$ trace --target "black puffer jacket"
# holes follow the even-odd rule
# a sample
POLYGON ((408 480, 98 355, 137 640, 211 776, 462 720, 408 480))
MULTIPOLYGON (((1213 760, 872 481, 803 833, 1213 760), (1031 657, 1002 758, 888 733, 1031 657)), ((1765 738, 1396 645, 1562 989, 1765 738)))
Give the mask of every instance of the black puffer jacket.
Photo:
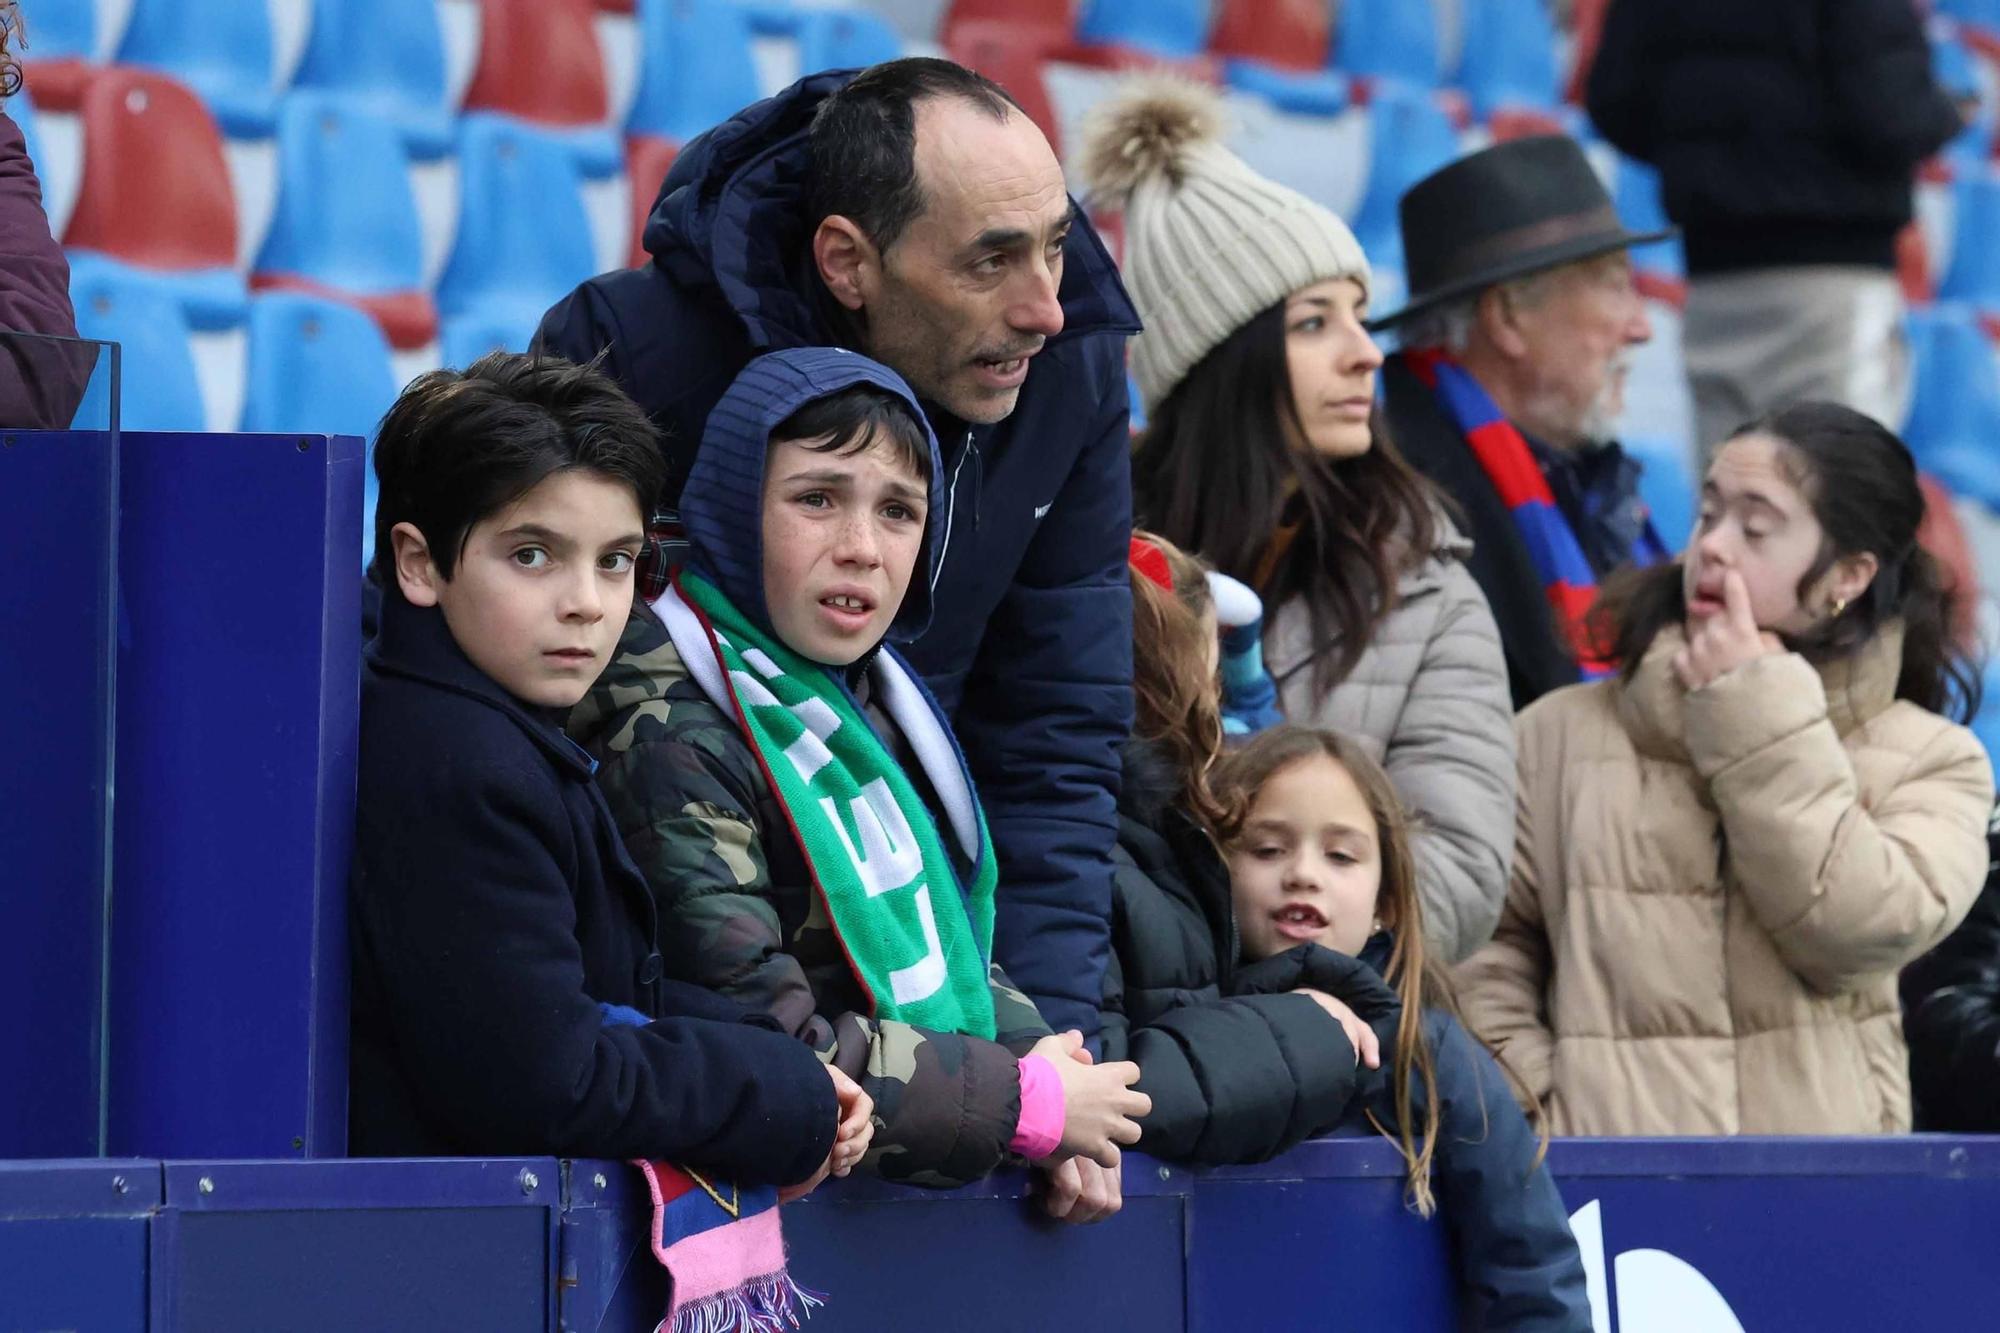
POLYGON ((1892 267, 1894 236, 1911 218, 1913 170, 1962 128, 1959 113, 1931 76, 1929 48, 1913 0, 1614 0, 1586 89, 1589 114, 1605 137, 1625 152, 1659 168, 1668 216, 1683 228, 1689 273, 1821 263, 1892 267))
POLYGON ((1909 1046, 1917 1128, 1921 1130, 1981 1133, 2000 1132, 2000 807, 1989 824, 1990 870, 1986 885, 1962 925, 1930 953, 1906 968, 1901 979, 1905 1035, 1909 1046))
MULTIPOLYGON (((1136 1060, 1154 1109, 1142 1122, 1140 1150, 1158 1157, 1212 1164, 1261 1161, 1339 1123, 1354 1092, 1356 1056, 1341 1027, 1312 998, 1286 993, 1233 995, 1237 943, 1226 865, 1205 832, 1171 802, 1178 788, 1170 761, 1147 742, 1127 745, 1115 867, 1111 958, 1105 974, 1103 1020, 1104 1058, 1136 1060)), ((1329 989, 1372 1023, 1383 1001, 1394 1009, 1394 997, 1367 966, 1348 958, 1345 975, 1325 978, 1329 989)))

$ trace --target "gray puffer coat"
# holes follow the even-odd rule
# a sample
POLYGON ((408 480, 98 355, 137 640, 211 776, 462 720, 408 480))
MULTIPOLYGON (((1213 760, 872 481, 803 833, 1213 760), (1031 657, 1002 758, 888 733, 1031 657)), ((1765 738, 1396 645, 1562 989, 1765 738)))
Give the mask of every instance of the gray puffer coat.
POLYGON ((1383 764, 1414 821, 1413 849, 1429 942, 1449 961, 1460 961, 1492 936, 1506 894, 1515 834, 1515 750, 1511 696, 1499 634, 1487 601, 1463 563, 1471 546, 1440 514, 1436 550, 1399 582, 1397 602, 1347 676, 1323 695, 1314 689, 1312 639, 1306 607, 1295 600, 1277 609, 1265 652, 1288 720, 1340 732, 1356 740, 1383 764))

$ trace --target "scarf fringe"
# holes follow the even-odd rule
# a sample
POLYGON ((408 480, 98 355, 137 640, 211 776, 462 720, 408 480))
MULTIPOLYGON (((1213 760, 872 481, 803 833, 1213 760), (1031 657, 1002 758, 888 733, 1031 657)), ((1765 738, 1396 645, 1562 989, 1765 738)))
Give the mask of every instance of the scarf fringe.
POLYGON ((825 1296, 799 1285, 783 1271, 753 1280, 731 1291, 718 1293, 676 1308, 658 1326, 654 1333, 779 1333, 799 1329, 812 1311, 825 1305, 825 1296))

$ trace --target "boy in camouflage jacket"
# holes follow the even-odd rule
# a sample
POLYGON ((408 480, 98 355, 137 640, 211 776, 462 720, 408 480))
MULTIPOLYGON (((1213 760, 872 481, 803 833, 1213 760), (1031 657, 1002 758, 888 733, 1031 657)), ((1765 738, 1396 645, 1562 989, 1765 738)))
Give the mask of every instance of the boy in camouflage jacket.
MULTIPOLYGON (((597 780, 660 908, 662 950, 669 975, 700 983, 770 1015, 863 1085, 876 1104, 876 1134, 863 1167, 893 1181, 936 1187, 966 1184, 1023 1155, 1056 1164, 1077 1153, 1110 1167, 1146 1105, 1129 1062, 1091 1066, 1076 1035, 1053 1036, 1030 1000, 989 963, 994 1040, 874 1017, 785 809, 736 716, 709 696, 659 615, 636 607, 610 665, 569 719, 569 733, 601 761, 597 780)), ((832 349, 803 349, 766 356, 748 367, 712 415, 681 503, 695 561, 741 613, 764 625, 792 651, 841 673, 868 721, 937 819, 938 793, 871 691, 872 672, 885 643, 912 639, 929 619, 929 592, 950 501, 935 441, 899 378, 864 358, 832 349), (812 466, 806 491, 764 471, 780 451, 812 466), (818 524, 847 509, 870 517, 833 520, 851 531, 827 541, 823 527, 785 528, 800 512, 818 524), (908 591, 877 576, 903 561, 908 591), (854 524, 870 522, 887 534, 853 535, 854 524), (828 554, 817 564, 806 549, 818 542, 828 554), (890 499, 866 490, 888 478, 890 499)))

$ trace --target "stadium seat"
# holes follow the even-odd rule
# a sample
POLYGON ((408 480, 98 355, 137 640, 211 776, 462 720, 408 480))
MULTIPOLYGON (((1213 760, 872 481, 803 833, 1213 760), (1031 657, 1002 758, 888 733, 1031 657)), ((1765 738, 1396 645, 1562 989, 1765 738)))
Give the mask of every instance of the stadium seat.
POLYGON ((1441 78, 1439 46, 1431 4, 1399 0, 1344 0, 1340 6, 1335 46, 1335 68, 1346 73, 1382 81, 1406 83, 1421 87, 1437 86, 1441 78))
POLYGON ((486 354, 496 351, 525 352, 535 327, 532 322, 524 326, 515 312, 482 312, 445 320, 441 348, 442 365, 454 368, 463 368, 486 354))
POLYGON ((660 188, 678 153, 678 145, 672 141, 649 136, 633 135, 627 139, 627 171, 631 184, 632 220, 627 265, 635 268, 650 263, 651 256, 643 246, 644 231, 660 188))
POLYGON ((970 25, 982 29, 992 25, 1003 25, 1024 39, 1032 36, 1043 50, 1070 42, 1074 36, 1073 0, 952 0, 940 26, 940 41, 949 51, 959 37, 961 26, 970 25))
POLYGON ((1252 62, 1275 69, 1299 72, 1322 70, 1328 63, 1331 46, 1331 12, 1323 0, 1219 0, 1207 45, 1209 52, 1233 61, 1252 62))
POLYGON ((829 69, 860 68, 898 58, 903 54, 903 43, 893 28, 877 15, 857 10, 805 11, 795 29, 799 50, 800 71, 807 74, 829 69))
POLYGON ((1059 158, 1062 153, 1062 139, 1058 115, 1045 78, 1044 66, 1047 32, 1000 22, 964 23, 954 28, 946 49, 950 58, 982 74, 1005 88, 1045 135, 1059 158))
POLYGON ((1476 112, 1483 120, 1506 108, 1552 108, 1558 104, 1560 90, 1556 61, 1557 33, 1544 0, 1482 0, 1464 8, 1464 53, 1457 82, 1469 94, 1476 112))
POLYGON ((107 67, 89 82, 83 101, 84 150, 78 198, 62 240, 69 249, 99 253, 153 273, 174 293, 195 330, 240 324, 247 294, 236 265, 238 224, 232 184, 217 127, 196 95, 169 76, 126 67, 107 67))
POLYGON ((36 5, 28 36, 31 44, 22 54, 24 71, 31 90, 47 109, 76 110, 85 84, 101 54, 97 7, 91 0, 63 0, 52 5, 36 5))
POLYGON ((1650 512, 1655 528, 1671 550, 1683 549, 1693 529, 1699 485, 1692 468, 1690 452, 1684 440, 1630 438, 1622 441, 1625 451, 1641 464, 1639 495, 1650 512))
MULTIPOLYGON (((377 424, 398 393, 387 346, 373 321, 352 306, 304 294, 282 293, 259 296, 251 302, 248 324, 247 380, 241 427, 246 432, 357 435, 372 443, 377 424)), ((363 565, 372 556, 376 483, 371 456, 364 472, 363 565)))
POLYGON ((760 98, 749 17, 726 0, 640 0, 638 12, 642 62, 638 91, 626 123, 628 131, 683 143, 760 98))
POLYGON ((1208 0, 1083 0, 1076 23, 1076 39, 1083 43, 1131 47, 1176 59, 1201 53, 1208 26, 1208 0))
POLYGON ((1384 85, 1370 104, 1369 168, 1363 201, 1355 219, 1355 231, 1373 265, 1403 268, 1398 206, 1402 194, 1412 185, 1459 155, 1458 135, 1448 114, 1434 95, 1421 89, 1384 85))
MULTIPOLYGON (((1662 202, 1658 172, 1643 162, 1621 156, 1617 160, 1613 182, 1614 204, 1623 224, 1634 232, 1654 232, 1669 226, 1662 202)), ((1685 268, 1678 240, 1670 239, 1634 248, 1630 255, 1643 283, 1650 281, 1659 297, 1685 304, 1685 268)))
POLYGON ((260 138, 272 134, 277 104, 270 11, 264 3, 246 3, 242 0, 137 0, 119 47, 119 62, 160 70, 186 83, 204 100, 226 134, 235 138, 260 138))
POLYGON ((437 336, 437 310, 423 283, 421 234, 401 136, 393 123, 337 95, 301 92, 289 97, 280 112, 278 134, 281 175, 275 221, 258 257, 252 280, 254 288, 315 292, 355 304, 374 318, 391 343, 402 350, 419 347, 437 336))
POLYGON ((34 99, 25 88, 7 101, 4 110, 23 130, 26 147, 41 185, 43 209, 52 235, 61 236, 73 209, 80 178, 80 123, 75 115, 41 115, 34 99))
POLYGON ((609 125, 608 83, 589 0, 485 0, 482 10, 478 60, 463 102, 466 110, 495 112, 525 121, 560 137, 570 146, 585 177, 599 178, 615 174, 622 167, 622 143, 609 125))
POLYGON ((523 348, 547 308, 597 271, 591 232, 573 155, 559 138, 502 117, 474 114, 461 118, 459 148, 461 176, 460 219, 453 251, 436 293, 448 361, 454 347, 464 346, 469 327, 496 332, 506 347, 523 348))
POLYGON ((1984 311, 2000 311, 2000 170, 1983 167, 1962 172, 1953 189, 1955 204, 1955 231, 1951 259, 1939 284, 1939 299, 1969 303, 1984 311))
POLYGON ((453 137, 452 113, 448 104, 444 39, 437 5, 406 0, 313 0, 312 27, 294 83, 297 88, 338 94, 348 105, 385 117, 397 127, 412 158, 431 160, 448 152, 453 137))
POLYGON ((2000 507, 2000 460, 1991 443, 2000 437, 2000 369, 1996 369, 1993 347, 1974 312, 1963 306, 1941 304, 1928 310, 1911 311, 1909 328, 1914 377, 1911 411, 1903 434, 1921 468, 1937 477, 1954 493, 2000 507))
MULTIPOLYGON (((178 303, 152 277, 108 260, 86 255, 71 256, 70 290, 80 336, 120 343, 120 428, 126 430, 198 431, 206 429, 207 421, 190 344, 190 331, 178 303)), ((74 420, 92 427, 109 422, 111 375, 107 367, 99 366, 74 420)))
POLYGON ((1953 36, 1933 34, 1931 44, 1933 75, 1943 90, 1955 98, 1980 101, 1978 112, 1940 154, 1951 167, 1962 169, 1981 163, 1994 154, 1996 109, 1984 95, 1990 79, 1981 79, 1979 57, 1953 36))

